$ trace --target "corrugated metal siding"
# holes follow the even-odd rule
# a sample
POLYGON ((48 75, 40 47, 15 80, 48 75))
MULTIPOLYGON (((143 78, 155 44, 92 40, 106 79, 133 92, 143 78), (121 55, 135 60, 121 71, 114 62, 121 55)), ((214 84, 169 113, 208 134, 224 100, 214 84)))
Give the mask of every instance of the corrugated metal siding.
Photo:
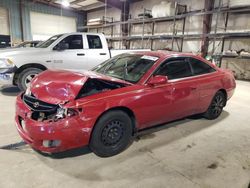
MULTIPOLYGON (((24 40, 31 40, 32 36, 31 36, 30 15, 30 11, 33 11, 47 14, 60 15, 70 17, 75 17, 77 20, 77 27, 84 25, 86 21, 86 14, 84 13, 81 14, 76 12, 71 11, 50 6, 44 4, 36 3, 32 3, 32 2, 28 0, 24 0, 23 3, 22 10, 22 14, 23 34, 24 40)), ((21 0, 0 0, 0 6, 2 6, 8 9, 10 14, 10 24, 11 34, 13 42, 18 41, 22 39, 21 27, 20 18, 20 4, 19 4, 21 0)))
POLYGON ((21 31, 20 16, 19 5, 19 1, 17 0, 0 0, 0 6, 7 8, 9 12, 10 18, 9 17, 10 25, 10 30, 11 36, 13 41, 16 41, 21 39, 21 31))

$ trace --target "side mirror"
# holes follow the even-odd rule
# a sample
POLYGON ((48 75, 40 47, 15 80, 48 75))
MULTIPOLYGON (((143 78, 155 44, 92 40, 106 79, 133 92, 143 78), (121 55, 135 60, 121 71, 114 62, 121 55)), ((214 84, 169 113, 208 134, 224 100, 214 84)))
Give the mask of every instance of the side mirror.
POLYGON ((167 76, 158 75, 156 76, 151 77, 149 81, 148 82, 149 86, 150 84, 151 86, 164 84, 168 82, 168 80, 167 76))
POLYGON ((56 45, 53 49, 54 50, 62 51, 68 49, 69 48, 69 44, 68 43, 60 42, 60 43, 56 45))

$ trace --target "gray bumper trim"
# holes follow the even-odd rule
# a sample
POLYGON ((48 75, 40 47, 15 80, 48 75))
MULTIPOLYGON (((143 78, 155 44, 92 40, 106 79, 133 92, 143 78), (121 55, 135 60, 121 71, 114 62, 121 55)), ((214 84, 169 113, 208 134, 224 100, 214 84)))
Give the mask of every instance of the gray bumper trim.
POLYGON ((13 81, 14 73, 3 73, 1 74, 0 72, 0 85, 12 85, 13 83, 13 81))

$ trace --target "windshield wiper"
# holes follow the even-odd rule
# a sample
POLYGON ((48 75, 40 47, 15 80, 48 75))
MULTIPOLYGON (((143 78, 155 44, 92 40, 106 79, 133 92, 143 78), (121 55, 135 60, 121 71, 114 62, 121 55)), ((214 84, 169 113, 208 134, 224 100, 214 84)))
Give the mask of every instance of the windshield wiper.
POLYGON ((124 72, 123 78, 125 81, 128 74, 128 70, 127 67, 128 61, 126 61, 123 72, 124 72))
POLYGON ((107 74, 106 73, 110 67, 116 63, 116 61, 117 61, 122 58, 120 57, 115 59, 107 65, 101 73, 103 74, 107 74))

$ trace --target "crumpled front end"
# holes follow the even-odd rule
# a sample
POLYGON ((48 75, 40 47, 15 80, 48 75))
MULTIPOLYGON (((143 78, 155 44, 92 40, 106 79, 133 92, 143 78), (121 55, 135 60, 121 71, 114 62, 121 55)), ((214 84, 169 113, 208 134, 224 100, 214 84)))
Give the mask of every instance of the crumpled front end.
POLYGON ((91 130, 93 123, 91 119, 84 119, 82 115, 80 115, 82 109, 75 109, 73 110, 65 109, 61 106, 44 102, 39 100, 32 96, 27 96, 22 94, 17 97, 16 106, 16 114, 15 119, 18 132, 25 142, 35 149, 45 152, 52 153, 63 151, 70 149, 88 145, 90 136, 91 130))
POLYGON ((101 80, 98 76, 94 77, 94 72, 91 76, 65 71, 45 71, 34 78, 29 88, 22 94, 17 97, 16 106, 16 117, 15 117, 17 129, 21 137, 34 148, 41 151, 53 153, 75 148, 86 145, 88 145, 91 132, 97 118, 97 114, 86 115, 88 111, 77 103, 77 100, 92 95, 124 87, 128 84, 115 81, 105 78, 101 80))

